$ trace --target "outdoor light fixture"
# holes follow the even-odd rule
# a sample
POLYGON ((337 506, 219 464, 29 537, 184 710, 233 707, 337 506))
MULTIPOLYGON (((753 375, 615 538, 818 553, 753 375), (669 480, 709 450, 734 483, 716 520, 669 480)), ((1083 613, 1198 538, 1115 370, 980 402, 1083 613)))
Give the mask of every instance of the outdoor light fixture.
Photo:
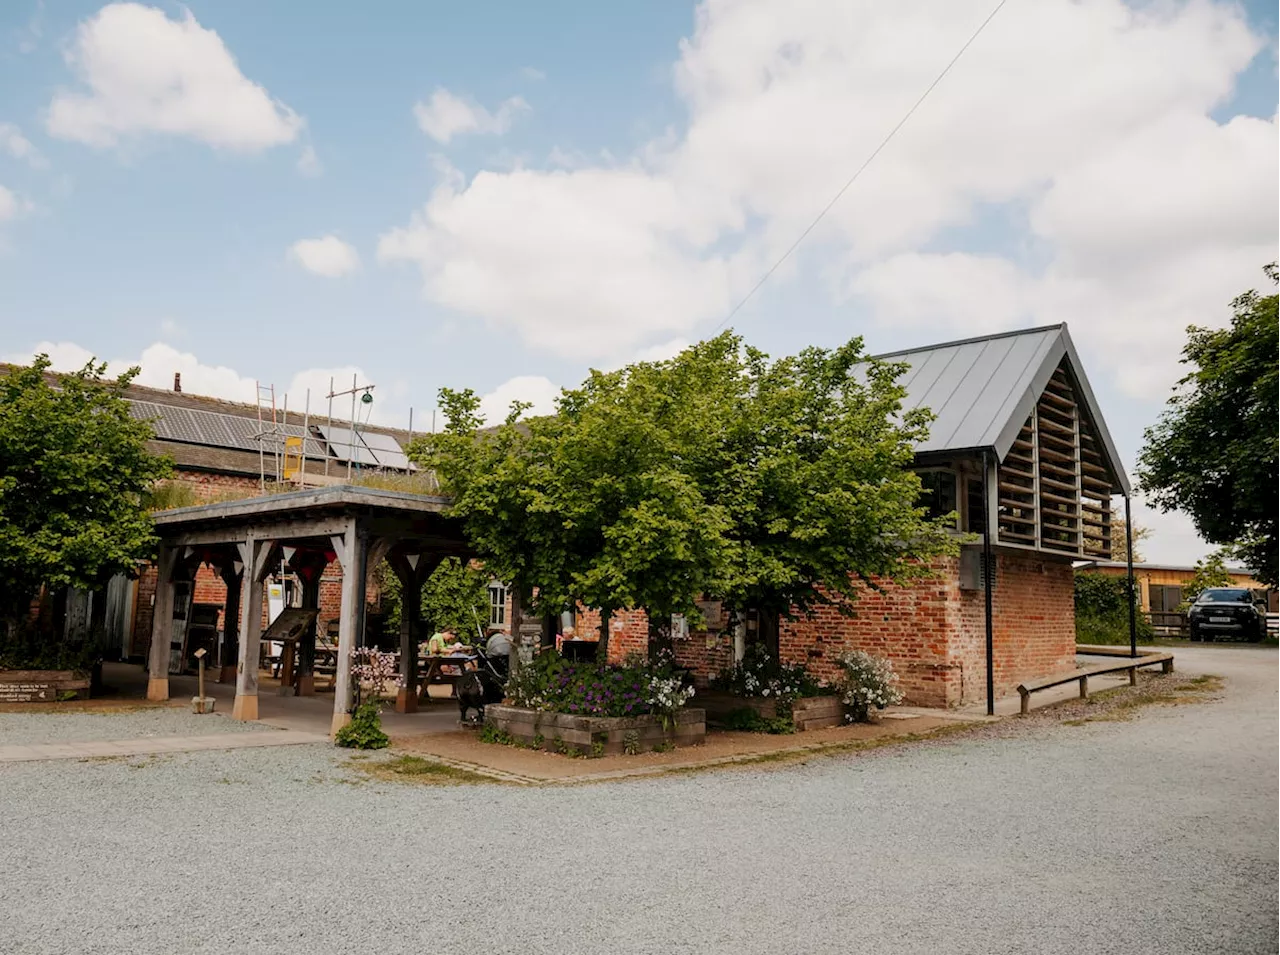
POLYGON ((364 404, 369 404, 373 402, 373 394, 369 391, 365 391, 362 395, 360 400, 364 404))

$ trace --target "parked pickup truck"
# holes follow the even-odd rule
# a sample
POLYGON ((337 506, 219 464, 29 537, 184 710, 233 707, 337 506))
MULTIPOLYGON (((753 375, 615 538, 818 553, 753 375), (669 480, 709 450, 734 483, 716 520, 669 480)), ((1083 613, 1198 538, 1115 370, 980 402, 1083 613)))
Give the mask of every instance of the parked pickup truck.
POLYGON ((1251 590, 1240 588, 1209 588, 1201 593, 1188 610, 1188 623, 1191 641, 1213 641, 1223 638, 1239 641, 1259 641, 1267 636, 1267 619, 1264 605, 1255 604, 1251 590))

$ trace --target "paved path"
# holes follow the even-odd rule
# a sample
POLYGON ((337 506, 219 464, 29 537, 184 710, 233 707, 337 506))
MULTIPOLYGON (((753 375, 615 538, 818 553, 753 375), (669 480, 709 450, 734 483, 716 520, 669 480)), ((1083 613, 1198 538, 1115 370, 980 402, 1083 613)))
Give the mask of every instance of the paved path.
POLYGON ((186 752, 286 746, 313 743, 329 743, 327 736, 295 731, 252 733, 230 733, 193 736, 155 737, 105 741, 92 741, 0 746, 0 763, 46 760, 125 757, 186 752))

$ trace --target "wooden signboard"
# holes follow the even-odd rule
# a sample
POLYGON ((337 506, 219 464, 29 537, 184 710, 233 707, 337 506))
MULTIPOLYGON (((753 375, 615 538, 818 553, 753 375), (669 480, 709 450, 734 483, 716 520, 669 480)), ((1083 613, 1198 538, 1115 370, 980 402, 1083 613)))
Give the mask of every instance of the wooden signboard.
POLYGON ((87 691, 91 682, 87 678, 79 677, 72 671, 27 670, 23 671, 0 671, 0 703, 55 702, 62 691, 87 691))
POLYGON ((53 683, 20 683, 2 682, 0 686, 0 703, 14 703, 51 702, 56 701, 58 691, 53 683))

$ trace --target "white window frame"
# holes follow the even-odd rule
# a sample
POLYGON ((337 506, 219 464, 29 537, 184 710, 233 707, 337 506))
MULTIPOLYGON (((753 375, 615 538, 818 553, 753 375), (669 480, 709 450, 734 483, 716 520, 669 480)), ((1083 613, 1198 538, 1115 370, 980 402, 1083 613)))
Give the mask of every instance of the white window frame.
POLYGON ((507 588, 503 582, 496 580, 491 580, 487 588, 489 600, 489 627, 507 629, 506 614, 506 608, 507 588))

